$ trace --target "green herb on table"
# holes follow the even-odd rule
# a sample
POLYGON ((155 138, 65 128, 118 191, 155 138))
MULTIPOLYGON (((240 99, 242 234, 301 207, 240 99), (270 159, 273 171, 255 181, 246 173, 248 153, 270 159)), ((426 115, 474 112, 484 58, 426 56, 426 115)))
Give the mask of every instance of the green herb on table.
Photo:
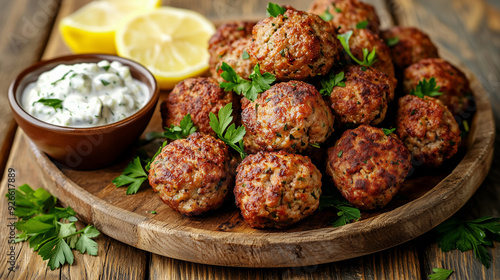
POLYGON ((54 108, 54 110, 59 109, 63 109, 62 102, 63 104, 63 100, 51 98, 42 98, 38 100, 34 103, 40 103, 46 106, 49 106, 54 108))
POLYGON ((122 173, 122 174, 112 180, 112 183, 117 187, 128 185, 126 193, 127 195, 132 194, 136 194, 142 185, 148 178, 148 176, 143 167, 140 156, 137 156, 129 163, 122 173))
POLYGON ((427 81, 424 77, 421 81, 419 81, 415 89, 412 89, 410 94, 422 98, 426 96, 434 97, 442 95, 443 93, 439 91, 441 87, 437 85, 434 77, 433 77, 428 80, 427 81))
POLYGON ((16 236, 15 243, 19 242, 28 241, 31 248, 41 256, 43 260, 48 260, 48 266, 53 270, 67 263, 72 265, 74 260, 73 249, 78 250, 81 254, 97 255, 98 251, 98 245, 93 239, 101 233, 94 227, 89 225, 78 231, 75 223, 77 222, 76 214, 71 207, 63 208, 55 206, 58 199, 42 188, 34 190, 28 185, 24 184, 15 190, 14 196, 9 193, 6 196, 8 200, 16 203, 16 207, 13 214, 19 218, 14 227, 20 231, 16 236))
POLYGON ((377 61, 376 56, 376 48, 373 48, 371 52, 369 52, 369 50, 365 48, 362 49, 363 53, 363 60, 361 61, 359 60, 351 53, 349 45, 349 40, 353 33, 353 31, 351 30, 343 34, 338 34, 337 37, 341 43, 341 44, 344 48, 345 52, 357 63, 360 65, 366 66, 368 67, 372 65, 377 61))
POLYGON ((434 268, 432 269, 434 273, 434 274, 427 275, 429 276, 429 280, 444 280, 448 279, 450 275, 454 272, 453 270, 449 270, 440 268, 434 268))
POLYGON ((393 133, 396 129, 397 128, 388 129, 384 128, 382 129, 385 135, 387 136, 393 133))
POLYGON ((356 28, 359 29, 364 29, 368 26, 368 22, 369 21, 366 20, 362 21, 358 23, 357 22, 356 28))
POLYGON ((275 76, 267 72, 262 75, 260 72, 260 68, 259 64, 255 65, 253 72, 249 75, 251 81, 241 78, 234 70, 231 66, 223 62, 220 68, 222 70, 221 77, 227 82, 220 82, 220 87, 228 91, 233 91, 240 95, 244 96, 251 101, 255 101, 257 98, 259 93, 263 92, 269 89, 271 84, 276 80, 275 76))
POLYGON ((334 208, 339 211, 337 213, 338 218, 330 224, 334 227, 338 227, 357 221, 361 218, 361 214, 360 210, 354 207, 347 201, 337 193, 332 192, 331 194, 327 193, 323 194, 320 198, 319 210, 321 211, 326 208, 334 208))
POLYGON ((243 137, 246 132, 244 125, 236 128, 234 123, 231 123, 233 119, 232 114, 232 103, 230 103, 218 111, 218 118, 214 113, 210 112, 209 116, 210 120, 209 125, 210 123, 211 128, 216 132, 217 136, 229 146, 239 153, 243 160, 247 155, 244 151, 243 144, 243 137))
POLYGON ((386 44, 388 47, 392 47, 399 43, 399 39, 400 41, 399 37, 395 37, 387 39, 386 44))
POLYGON ((284 15, 287 9, 286 8, 274 3, 270 2, 269 1, 267 8, 267 12, 268 16, 277 17, 280 15, 284 15))
POLYGON ((320 80, 321 90, 320 88, 320 93, 324 96, 331 96, 331 92, 332 92, 334 87, 336 86, 345 87, 345 78, 344 73, 343 71, 336 74, 332 72, 331 72, 325 77, 320 80))
POLYGON ((332 20, 334 17, 329 11, 327 8, 324 13, 321 15, 320 16, 323 20, 327 22, 332 20))
POLYGON ((454 249, 458 249, 463 252, 470 250, 473 250, 475 257, 488 269, 490 265, 491 257, 488 252, 487 247, 492 247, 494 240, 500 241, 500 218, 485 217, 473 220, 460 220, 452 218, 444 222, 437 227, 436 226, 437 236, 437 243, 444 253, 454 249))

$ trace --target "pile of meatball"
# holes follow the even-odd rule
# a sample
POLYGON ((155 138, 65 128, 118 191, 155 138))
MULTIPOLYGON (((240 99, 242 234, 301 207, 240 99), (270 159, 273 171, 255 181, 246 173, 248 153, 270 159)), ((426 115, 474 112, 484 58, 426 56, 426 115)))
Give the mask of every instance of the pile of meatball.
POLYGON ((185 139, 176 140, 166 145, 153 161, 149 173, 149 183, 165 203, 180 213, 189 216, 202 214, 217 209, 227 200, 233 200, 247 223, 253 228, 285 228, 312 214, 319 206, 322 188, 336 188, 355 207, 365 210, 379 209, 387 205, 398 191, 412 168, 423 166, 437 168, 456 154, 462 139, 458 123, 473 112, 472 94, 467 78, 460 70, 439 57, 437 49, 426 34, 416 28, 398 27, 380 30, 378 17, 373 6, 356 0, 315 0, 307 13, 288 6, 283 14, 256 22, 230 22, 220 26, 209 42, 210 62, 210 77, 190 78, 178 83, 161 105, 163 126, 178 125, 185 115, 189 113, 198 131, 185 139), (268 72, 276 77, 274 84, 252 101, 220 87, 222 62, 230 65, 238 75, 247 80, 258 63, 262 74, 268 72), (231 102, 233 110, 233 122, 246 128, 243 144, 247 157, 243 159, 219 139, 209 124, 209 112, 216 113, 231 102), (336 35, 353 31, 349 43, 351 54, 359 59, 363 59, 363 49, 376 51, 376 61, 372 66, 359 65, 347 55, 336 35), (442 96, 421 98, 410 94, 422 79, 435 80, 442 96), (336 85, 329 96, 320 94, 320 79, 343 72, 345 86, 336 85), (332 180, 333 184, 322 185, 322 179, 332 180))

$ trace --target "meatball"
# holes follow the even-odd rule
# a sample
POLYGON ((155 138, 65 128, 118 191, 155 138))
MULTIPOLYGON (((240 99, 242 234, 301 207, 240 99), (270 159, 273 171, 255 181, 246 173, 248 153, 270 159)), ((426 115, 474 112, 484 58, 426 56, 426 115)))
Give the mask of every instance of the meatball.
POLYGON ((148 177, 150 185, 163 201, 179 213, 189 216, 198 215, 219 208, 224 202, 233 187, 234 181, 236 161, 232 157, 228 147, 225 143, 207 134, 195 133, 186 138, 174 141, 162 148, 161 152, 152 162, 148 177))
POLYGON ((247 130, 243 140, 245 149, 251 153, 261 150, 271 151, 276 150, 285 150, 289 152, 299 152, 307 150, 313 145, 324 142, 333 130, 334 118, 328 106, 314 86, 300 81, 290 81, 276 84, 261 94, 253 103, 246 98, 242 98, 242 123, 247 130))
MULTIPOLYGON (((392 78, 396 77, 395 76, 394 67, 392 62, 390 50, 382 39, 376 34, 368 30, 364 29, 355 29, 349 41, 350 51, 357 59, 362 60, 363 56, 363 49, 367 49, 370 53, 374 48, 376 51, 376 58, 377 60, 371 67, 378 69, 392 78)), ((390 80, 394 83, 394 87, 396 86, 396 82, 395 78, 390 80)))
POLYGON ((378 124, 384 120, 387 110, 389 101, 394 95, 394 91, 393 84, 390 77, 375 68, 354 65, 344 68, 345 83, 345 87, 339 86, 335 86, 328 98, 332 111, 336 118, 336 125, 339 127, 350 127, 365 124, 370 124, 374 125, 378 124))
POLYGON ((305 80, 315 76, 327 74, 330 69, 339 59, 340 48, 340 43, 336 37, 336 33, 333 27, 316 15, 296 10, 292 8, 288 8, 284 14, 277 17, 269 17, 257 23, 253 29, 253 35, 249 50, 252 61, 259 64, 262 73, 267 72, 275 75, 277 80, 281 81, 296 80, 305 80))
POLYGON ((357 208, 368 210, 383 207, 389 203, 400 187, 411 168, 411 156, 409 151, 399 139, 390 135, 385 135, 383 129, 362 125, 355 129, 345 131, 334 147, 328 148, 327 174, 332 178, 335 185, 344 197, 357 208))
POLYGON ((219 63, 222 58, 232 49, 231 45, 236 41, 243 38, 251 38, 253 26, 255 25, 255 22, 237 21, 233 21, 220 25, 210 39, 208 48, 210 56, 209 61, 209 67, 213 77, 216 73, 216 67, 219 63))
POLYGON ((284 151, 276 152, 261 152, 247 156, 237 168, 236 183, 234 191, 237 206, 241 211, 243 218, 251 227, 258 228, 272 227, 283 228, 291 225, 303 219, 311 214, 318 208, 321 191, 321 180, 322 176, 319 170, 313 165, 308 157, 296 154, 291 154, 284 151))
POLYGON ((332 16, 330 22, 335 29, 339 28, 338 32, 344 33, 350 30, 357 29, 358 24, 365 21, 369 24, 365 27, 377 34, 379 33, 380 20, 373 6, 369 4, 356 0, 316 0, 311 5, 308 11, 318 15, 325 15, 327 10, 332 16))
POLYGON ((464 73, 443 59, 437 58, 433 58, 429 59, 425 59, 413 64, 404 70, 404 90, 406 94, 410 94, 413 89, 415 89, 419 82, 424 79, 429 80, 435 77, 436 85, 440 87, 439 92, 444 93, 438 97, 448 108, 453 115, 458 115, 464 113, 468 108, 469 103, 472 99, 472 92, 467 78, 464 73))
POLYGON ((386 42, 391 39, 398 38, 398 41, 395 45, 390 47, 392 60, 396 68, 402 70, 414 63, 415 63, 422 59, 429 58, 435 58, 439 57, 437 49, 430 39, 428 35, 416 28, 410 27, 402 27, 396 26, 381 32, 381 36, 386 42))
POLYGON ((226 105, 232 102, 233 110, 233 117, 239 122, 239 99, 233 92, 227 92, 220 88, 218 83, 215 79, 207 77, 200 77, 198 78, 189 78, 177 84, 167 98, 161 104, 160 109, 164 127, 170 127, 170 125, 179 125, 184 116, 189 113, 194 124, 198 129, 198 131, 216 136, 210 125, 209 113, 212 112, 217 115, 218 111, 226 105))
POLYGON ((419 165, 423 164, 430 167, 438 167, 447 159, 456 154, 461 139, 459 127, 450 111, 437 99, 425 96, 421 98, 411 95, 407 95, 399 99, 399 105, 396 122, 397 128, 397 133, 399 137, 410 151, 413 157, 414 165, 419 165))
POLYGON ((252 40, 248 38, 243 38, 233 42, 230 49, 228 51, 220 60, 216 67, 212 70, 212 76, 221 82, 225 80, 220 76, 224 72, 220 68, 223 62, 224 62, 231 66, 235 71, 238 75, 244 79, 249 80, 249 75, 253 72, 255 65, 249 56, 248 52, 248 48, 252 40))

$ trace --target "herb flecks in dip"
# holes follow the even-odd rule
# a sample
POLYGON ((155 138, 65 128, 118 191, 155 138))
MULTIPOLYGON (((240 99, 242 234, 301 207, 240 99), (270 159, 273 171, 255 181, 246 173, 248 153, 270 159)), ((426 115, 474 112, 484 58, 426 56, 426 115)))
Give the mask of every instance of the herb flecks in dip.
POLYGON ((135 113, 146 104, 149 98, 147 87, 141 82, 132 78, 129 68, 116 61, 111 62, 103 60, 97 63, 85 63, 70 65, 60 65, 40 75, 37 81, 29 84, 24 91, 22 97, 22 106, 29 114, 42 121, 61 126, 76 127, 93 127, 113 123, 126 118, 135 113))

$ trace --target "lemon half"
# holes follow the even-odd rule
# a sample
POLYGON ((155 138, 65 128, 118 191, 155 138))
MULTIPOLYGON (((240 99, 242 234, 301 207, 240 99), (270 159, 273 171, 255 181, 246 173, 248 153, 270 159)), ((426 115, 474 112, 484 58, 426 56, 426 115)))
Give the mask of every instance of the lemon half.
POLYGON ((189 10, 169 7, 162 7, 136 16, 130 19, 116 31, 115 41, 118 55, 134 60, 144 65, 154 74, 161 89, 170 89, 177 83, 184 79, 202 74, 208 69, 208 41, 215 31, 215 27, 210 21, 200 14, 189 10))

